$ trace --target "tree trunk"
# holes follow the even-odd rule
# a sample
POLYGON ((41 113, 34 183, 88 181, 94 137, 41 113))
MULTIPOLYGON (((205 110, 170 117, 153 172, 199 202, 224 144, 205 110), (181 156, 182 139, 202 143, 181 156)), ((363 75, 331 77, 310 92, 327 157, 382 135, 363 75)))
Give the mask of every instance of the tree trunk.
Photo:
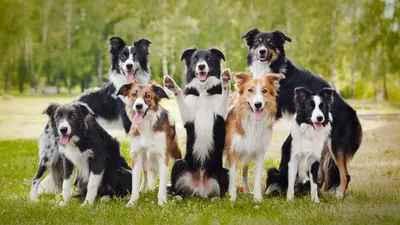
POLYGON ((166 9, 166 1, 164 0, 162 0, 162 7, 164 14, 163 13, 162 24, 162 66, 163 76, 168 75, 168 68, 167 51, 167 38, 166 21, 165 17, 166 9))
POLYGON ((71 94, 71 58, 72 60, 71 52, 72 32, 72 0, 69 0, 67 4, 66 21, 66 47, 68 56, 67 63, 67 72, 66 77, 68 89, 68 93, 71 94))
POLYGON ((5 74, 4 90, 4 93, 9 93, 10 83, 10 75, 9 75, 10 73, 6 71, 5 74))
POLYGON ((355 97, 355 88, 356 70, 356 48, 355 50, 356 41, 355 32, 353 32, 352 41, 352 49, 353 47, 352 56, 351 73, 351 78, 350 95, 351 99, 354 99, 355 97))
POLYGON ((103 83, 103 57, 101 53, 99 53, 98 58, 98 86, 101 86, 103 83))
POLYGON ((387 70, 383 71, 383 96, 384 100, 388 100, 389 99, 387 87, 386 71, 387 70))
POLYGON ((332 12, 331 31, 331 70, 331 84, 333 88, 335 88, 339 93, 339 89, 338 91, 335 81, 336 77, 335 70, 335 59, 336 55, 335 53, 336 29, 335 23, 336 19, 336 10, 335 8, 332 12))

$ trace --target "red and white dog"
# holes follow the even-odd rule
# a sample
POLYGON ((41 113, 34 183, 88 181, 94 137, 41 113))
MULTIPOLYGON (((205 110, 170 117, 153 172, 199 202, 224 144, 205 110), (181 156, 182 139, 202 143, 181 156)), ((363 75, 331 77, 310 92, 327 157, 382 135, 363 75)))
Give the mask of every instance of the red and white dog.
POLYGON ((169 157, 176 159, 181 159, 181 152, 178 143, 175 127, 175 123, 168 111, 159 105, 161 98, 169 98, 163 88, 155 84, 145 85, 131 83, 121 87, 118 93, 129 98, 126 107, 126 112, 132 123, 128 137, 130 141, 130 154, 132 162, 132 191, 130 200, 126 206, 134 205, 137 201, 139 197, 139 191, 145 191, 147 182, 147 188, 153 189, 156 179, 156 172, 158 171, 160 175, 160 181, 158 193, 158 205, 164 205, 167 201, 167 183, 169 175, 168 167, 169 157), (139 187, 140 179, 140 173, 143 168, 143 176, 142 183, 139 187))
POLYGON ((224 153, 227 157, 229 166, 229 193, 231 201, 235 201, 237 196, 236 189, 236 180, 237 166, 239 161, 244 162, 243 173, 244 192, 249 192, 248 177, 248 171, 250 162, 255 160, 254 173, 254 201, 262 201, 261 187, 261 183, 264 160, 264 156, 270 141, 273 126, 277 110, 276 96, 279 85, 279 81, 285 77, 283 74, 267 74, 260 78, 253 78, 251 74, 247 73, 236 73, 234 76, 238 92, 238 98, 228 116, 226 124, 226 136, 224 153))

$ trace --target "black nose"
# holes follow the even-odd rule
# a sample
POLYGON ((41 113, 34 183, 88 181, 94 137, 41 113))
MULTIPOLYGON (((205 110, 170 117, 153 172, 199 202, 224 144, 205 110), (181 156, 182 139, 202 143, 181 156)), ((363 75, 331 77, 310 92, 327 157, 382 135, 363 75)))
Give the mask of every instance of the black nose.
POLYGON ((199 70, 204 70, 205 68, 205 64, 202 64, 198 65, 199 70))
POLYGON ((258 109, 260 109, 262 107, 262 103, 261 102, 257 102, 253 105, 258 109))
POLYGON ((62 127, 59 129, 61 134, 63 134, 63 135, 67 133, 68 129, 67 127, 62 127))
POLYGON ((317 119, 320 123, 323 119, 323 117, 321 116, 317 116, 317 119))
POLYGON ((141 104, 136 104, 136 106, 135 106, 137 110, 139 110, 143 108, 143 105, 141 104))
POLYGON ((264 55, 266 52, 266 50, 264 49, 260 49, 262 50, 259 50, 260 55, 264 55))
POLYGON ((130 70, 133 68, 133 64, 127 64, 126 67, 129 71, 130 70))

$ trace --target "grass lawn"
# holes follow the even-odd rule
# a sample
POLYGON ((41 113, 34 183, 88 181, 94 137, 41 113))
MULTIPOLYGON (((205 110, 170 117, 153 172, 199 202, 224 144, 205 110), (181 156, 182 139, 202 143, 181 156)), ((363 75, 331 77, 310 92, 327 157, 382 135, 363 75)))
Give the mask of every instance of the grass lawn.
MULTIPOLYGON (((80 208, 80 202, 74 198, 68 206, 61 208, 56 205, 62 199, 61 195, 41 195, 39 202, 29 202, 30 181, 37 169, 37 138, 47 117, 39 113, 50 102, 67 102, 72 99, 68 97, 45 98, 35 97, 16 97, 10 101, 0 100, 0 224, 194 224, 341 224, 400 224, 400 121, 392 120, 362 120, 364 136, 362 145, 349 167, 352 178, 345 200, 337 200, 332 193, 324 193, 324 199, 320 204, 311 203, 310 196, 298 197, 292 202, 287 203, 284 196, 266 198, 260 203, 254 203, 250 195, 239 195, 237 203, 231 203, 227 197, 206 200, 190 198, 179 201, 171 196, 168 197, 169 203, 163 207, 157 206, 157 193, 153 191, 141 195, 137 205, 132 208, 124 207, 130 198, 119 199, 106 202, 97 201, 93 207, 80 208), (22 126, 26 131, 21 131, 22 126)), ((265 167, 278 166, 280 146, 287 135, 289 127, 287 122, 283 121, 276 125, 271 145, 267 153, 265 167)), ((123 154, 128 157, 128 146, 124 136, 117 135, 122 144, 123 154)), ((175 105, 171 100, 163 103, 177 118, 175 105)), ((184 134, 178 119, 180 143, 184 147, 184 134)), ((252 184, 252 174, 250 174, 250 184, 252 184)))

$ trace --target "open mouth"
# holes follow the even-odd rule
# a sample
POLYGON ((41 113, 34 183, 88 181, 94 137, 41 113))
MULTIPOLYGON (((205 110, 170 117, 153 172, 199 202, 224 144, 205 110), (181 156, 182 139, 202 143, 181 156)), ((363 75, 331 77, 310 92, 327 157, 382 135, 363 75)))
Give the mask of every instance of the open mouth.
POLYGON ((257 59, 262 62, 268 61, 268 58, 265 56, 258 56, 257 59))
POLYGON ((313 126, 316 131, 319 132, 323 129, 323 127, 322 123, 318 122, 314 123, 313 122, 313 126))
POLYGON ((137 70, 130 69, 132 70, 127 70, 126 79, 128 83, 129 83, 133 82, 135 77, 136 71, 137 70))
POLYGON ((250 104, 251 103, 248 103, 250 107, 250 109, 253 115, 254 120, 259 121, 262 119, 263 113, 262 114, 263 109, 258 109, 260 108, 253 109, 250 104))
POLYGON ((60 143, 64 145, 65 145, 69 142, 70 138, 70 136, 68 135, 62 135, 60 138, 60 143))
POLYGON ((143 120, 147 113, 148 109, 145 111, 135 111, 134 120, 136 124, 140 124, 144 121, 143 120))
POLYGON ((203 82, 207 79, 208 73, 206 72, 198 72, 197 75, 198 79, 203 82))

